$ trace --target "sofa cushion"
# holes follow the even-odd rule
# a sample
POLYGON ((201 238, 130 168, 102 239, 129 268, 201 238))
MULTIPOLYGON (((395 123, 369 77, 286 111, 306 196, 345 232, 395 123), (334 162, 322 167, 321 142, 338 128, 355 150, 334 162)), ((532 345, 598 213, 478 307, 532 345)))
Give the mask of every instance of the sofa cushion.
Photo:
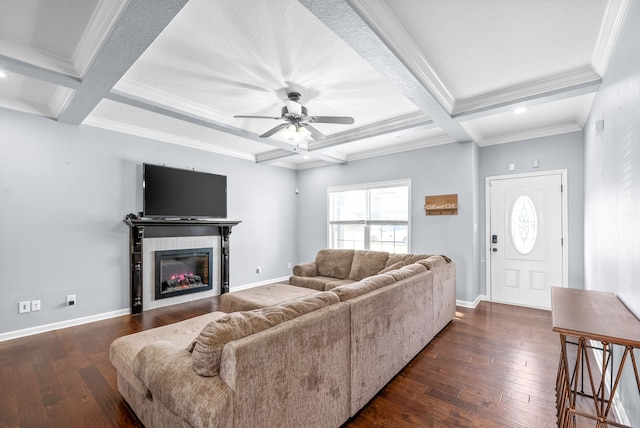
POLYGON ((219 310, 228 313, 240 311, 246 311, 263 308, 280 304, 287 301, 298 299, 317 292, 317 291, 309 288, 299 287, 281 283, 275 283, 261 286, 235 292, 225 293, 220 296, 219 310))
POLYGON ((424 265, 415 263, 416 264, 410 264, 403 267, 399 269, 391 271, 386 274, 388 274, 395 278, 396 281, 399 281, 425 271, 427 270, 424 265))
POLYGON ((335 288, 331 291, 337 294, 341 301, 345 301, 354 298, 385 286, 392 284, 396 281, 390 273, 386 273, 365 278, 352 284, 344 285, 335 288))
POLYGON ((354 254, 348 279, 358 281, 364 278, 375 275, 381 270, 385 268, 386 262, 389 256, 389 252, 356 250, 354 254))
POLYGON ((318 275, 342 279, 347 279, 351 270, 351 266, 355 251, 350 249, 346 250, 326 249, 318 250, 316 257, 316 262, 318 270, 318 275))
POLYGON ((448 263, 444 257, 436 255, 434 255, 426 259, 418 261, 417 263, 424 265, 427 269, 427 270, 431 270, 444 265, 448 263))
POLYGON ((313 276, 309 277, 301 276, 294 276, 289 277, 289 285, 311 289, 319 291, 324 291, 327 283, 337 280, 333 277, 319 276, 313 276))
POLYGON ((339 286, 349 284, 356 282, 356 281, 348 279, 341 280, 337 280, 333 279, 335 280, 330 281, 325 284, 325 286, 324 290, 327 291, 331 290, 339 286))
POLYGON ((193 368, 200 376, 215 376, 219 371, 222 350, 227 342, 245 337, 318 309, 338 302, 339 298, 332 292, 321 292, 298 299, 286 302, 279 305, 250 311, 234 312, 206 325, 197 337, 187 349, 192 352, 193 368))
POLYGON ((393 264, 386 267, 377 273, 380 273, 378 274, 385 273, 386 273, 393 270, 399 269, 405 266, 407 264, 403 261, 399 261, 399 262, 393 264))

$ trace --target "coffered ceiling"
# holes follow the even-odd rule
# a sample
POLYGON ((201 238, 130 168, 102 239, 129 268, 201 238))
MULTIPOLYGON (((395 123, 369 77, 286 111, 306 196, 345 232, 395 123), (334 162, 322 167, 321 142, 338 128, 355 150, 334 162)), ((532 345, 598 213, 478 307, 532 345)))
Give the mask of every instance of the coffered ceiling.
POLYGON ((441 144, 472 141, 484 146, 582 130, 631 0, 453 0, 153 0, 0 0, 0 68, 6 76, 0 79, 0 107, 49 117, 65 124, 97 127, 284 167, 302 169, 441 144), (292 143, 278 133, 266 139, 259 136, 282 122, 279 118, 289 92, 299 92, 310 116, 353 116, 354 125, 312 123, 326 138, 292 143), (236 115, 268 116, 272 119, 235 118, 236 115), (513 114, 515 107, 528 107, 525 113, 513 114))

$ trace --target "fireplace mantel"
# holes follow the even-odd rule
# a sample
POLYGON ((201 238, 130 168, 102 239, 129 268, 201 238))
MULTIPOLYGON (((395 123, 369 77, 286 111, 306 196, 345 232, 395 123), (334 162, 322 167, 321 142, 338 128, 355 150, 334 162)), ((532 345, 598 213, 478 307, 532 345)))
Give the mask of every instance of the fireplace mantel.
POLYGON ((193 219, 186 220, 178 219, 152 219, 138 218, 130 214, 123 221, 130 227, 130 264, 131 314, 140 314, 143 309, 143 297, 142 282, 143 261, 142 252, 144 238, 176 237, 193 236, 221 236, 220 244, 221 246, 220 295, 229 291, 229 237, 232 227, 238 225, 241 221, 193 219))

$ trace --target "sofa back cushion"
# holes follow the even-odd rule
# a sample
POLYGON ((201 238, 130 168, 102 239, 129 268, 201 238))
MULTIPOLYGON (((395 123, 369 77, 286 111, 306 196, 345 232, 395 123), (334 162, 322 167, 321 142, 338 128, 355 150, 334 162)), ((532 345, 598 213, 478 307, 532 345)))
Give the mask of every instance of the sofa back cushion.
POLYGON ((393 270, 399 269, 405 266, 407 264, 403 261, 402 261, 386 266, 385 268, 378 272, 380 274, 389 272, 393 270))
POLYGON ((433 255, 423 260, 418 261, 417 263, 421 264, 427 268, 427 270, 432 270, 440 266, 442 266, 450 262, 450 260, 448 261, 442 256, 437 255, 433 255))
POLYGON ((389 273, 385 273, 365 278, 353 284, 343 285, 337 287, 331 290, 331 292, 335 293, 343 302, 370 292, 394 283, 397 280, 389 273))
POLYGON ((429 258, 432 255, 426 254, 414 254, 398 253, 394 253, 389 255, 385 268, 393 264, 401 261, 408 265, 413 264, 421 260, 429 258))
POLYGON ((388 274, 392 276, 396 281, 402 280, 427 270, 425 266, 421 264, 416 263, 412 264, 409 264, 405 266, 395 270, 389 271, 388 274))
POLYGON ((323 249, 318 251, 316 258, 316 262, 318 271, 317 275, 342 279, 348 279, 355 251, 351 249, 342 250, 332 249, 323 249))
POLYGON ((339 302, 339 298, 334 293, 328 292, 321 292, 298 299, 289 301, 278 305, 250 311, 234 312, 227 315, 206 325, 197 337, 187 349, 192 352, 193 368, 200 376, 214 376, 219 372, 222 350, 227 342, 239 339, 256 333, 315 310, 339 302))
POLYGON ((358 281, 362 279, 376 274, 380 271, 385 268, 386 263, 389 256, 389 252, 356 250, 353 257, 348 279, 358 281))

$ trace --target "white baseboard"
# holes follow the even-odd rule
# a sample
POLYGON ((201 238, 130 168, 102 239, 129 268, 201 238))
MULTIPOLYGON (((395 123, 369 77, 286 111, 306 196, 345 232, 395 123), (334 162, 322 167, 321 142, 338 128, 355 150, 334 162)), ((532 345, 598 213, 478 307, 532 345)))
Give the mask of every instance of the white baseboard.
MULTIPOLYGON (((131 312, 130 308, 118 310, 59 322, 32 327, 20 330, 12 331, 4 333, 0 333, 0 342, 20 338, 64 328, 76 326, 93 322, 130 314, 131 312)), ((288 276, 271 279, 254 283, 247 284, 230 288, 231 292, 244 290, 260 286, 288 280, 288 276)))
POLYGON ((131 312, 129 308, 88 316, 44 325, 32 327, 0 334, 0 342, 51 331, 84 324, 130 314, 131 312))
POLYGON ((473 309, 477 307, 478 304, 482 301, 486 300, 486 295, 480 295, 472 302, 464 301, 460 300, 456 300, 456 305, 459 306, 473 309))
POLYGON ((246 284, 239 286, 230 287, 230 292, 234 292, 248 289, 260 286, 286 281, 289 279, 289 276, 284 276, 286 277, 275 278, 263 281, 247 284, 246 284))

